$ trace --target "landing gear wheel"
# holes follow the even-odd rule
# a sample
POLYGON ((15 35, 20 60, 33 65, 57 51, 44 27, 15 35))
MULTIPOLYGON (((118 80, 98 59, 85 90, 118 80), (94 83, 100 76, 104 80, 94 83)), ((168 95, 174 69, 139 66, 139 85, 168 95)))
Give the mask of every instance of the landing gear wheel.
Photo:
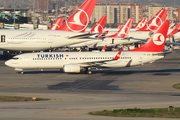
POLYGON ((23 73, 25 72, 21 71, 21 75, 25 74, 23 73))
POLYGON ((91 75, 92 73, 93 72, 89 69, 87 69, 86 68, 85 73, 91 75))
POLYGON ((93 73, 91 72, 93 71, 89 70, 88 69, 87 74, 91 75, 93 73))

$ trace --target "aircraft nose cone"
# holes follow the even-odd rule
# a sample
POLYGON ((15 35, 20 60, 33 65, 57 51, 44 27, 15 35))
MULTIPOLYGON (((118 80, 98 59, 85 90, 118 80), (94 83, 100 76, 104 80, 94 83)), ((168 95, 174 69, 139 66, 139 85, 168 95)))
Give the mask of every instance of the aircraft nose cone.
POLYGON ((10 66, 10 61, 9 60, 5 62, 6 67, 7 66, 10 66))

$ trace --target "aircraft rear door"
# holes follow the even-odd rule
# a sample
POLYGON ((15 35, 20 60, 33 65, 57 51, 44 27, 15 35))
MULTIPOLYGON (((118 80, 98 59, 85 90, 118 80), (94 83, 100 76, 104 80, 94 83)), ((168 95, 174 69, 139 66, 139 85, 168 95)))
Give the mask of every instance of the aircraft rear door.
POLYGON ((53 43, 53 35, 48 35, 48 43, 53 43))
POLYGON ((140 52, 139 57, 139 63, 142 63, 143 61, 143 56, 140 52))

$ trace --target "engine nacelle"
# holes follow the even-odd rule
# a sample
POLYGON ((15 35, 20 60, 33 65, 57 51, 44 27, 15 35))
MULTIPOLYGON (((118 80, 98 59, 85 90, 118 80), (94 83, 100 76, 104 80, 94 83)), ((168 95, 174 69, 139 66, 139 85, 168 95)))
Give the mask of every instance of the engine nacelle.
POLYGON ((76 73, 80 72, 80 66, 76 64, 67 64, 63 66, 63 71, 65 72, 69 72, 76 73))

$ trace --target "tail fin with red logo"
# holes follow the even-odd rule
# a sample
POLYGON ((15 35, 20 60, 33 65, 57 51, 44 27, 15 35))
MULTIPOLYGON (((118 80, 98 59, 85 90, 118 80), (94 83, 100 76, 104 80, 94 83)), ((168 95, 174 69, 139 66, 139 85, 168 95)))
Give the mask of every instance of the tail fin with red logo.
POLYGON ((164 21, 166 20, 167 16, 167 14, 168 10, 162 9, 147 23, 144 27, 143 27, 136 31, 152 31, 157 30, 159 26, 161 26, 164 21))
POLYGON ((142 28, 144 23, 145 18, 144 20, 144 18, 142 19, 138 22, 134 28, 136 29, 137 28, 142 28))
POLYGON ((144 27, 147 22, 147 18, 145 18, 142 23, 142 27, 140 28, 144 27))
POLYGON ((163 52, 164 47, 166 40, 167 36, 168 37, 167 35, 170 23, 170 21, 165 21, 158 29, 145 44, 146 45, 144 45, 141 47, 134 49, 128 51, 134 51, 149 52, 163 52))
POLYGON ((107 17, 108 16, 102 16, 102 17, 97 23, 91 30, 89 33, 102 33, 105 26, 106 21, 107 17))
POLYGON ((180 31, 180 22, 179 22, 175 29, 167 36, 171 36, 170 37, 174 35, 180 31))
POLYGON ((129 36, 129 32, 132 24, 132 20, 134 19, 131 18, 129 19, 128 19, 126 23, 125 23, 123 27, 119 28, 121 29, 115 34, 107 37, 112 37, 116 38, 123 37, 128 37, 129 36))
POLYGON ((117 28, 121 28, 123 26, 120 25, 118 26, 117 27, 117 28))
POLYGON ((86 0, 73 15, 69 17, 69 18, 58 30, 66 31, 79 32, 83 32, 85 31, 88 24, 93 11, 96 4, 97 0, 86 0))
POLYGON ((49 29, 50 30, 57 30, 62 24, 64 20, 64 18, 57 18, 57 19, 54 23, 49 29))

